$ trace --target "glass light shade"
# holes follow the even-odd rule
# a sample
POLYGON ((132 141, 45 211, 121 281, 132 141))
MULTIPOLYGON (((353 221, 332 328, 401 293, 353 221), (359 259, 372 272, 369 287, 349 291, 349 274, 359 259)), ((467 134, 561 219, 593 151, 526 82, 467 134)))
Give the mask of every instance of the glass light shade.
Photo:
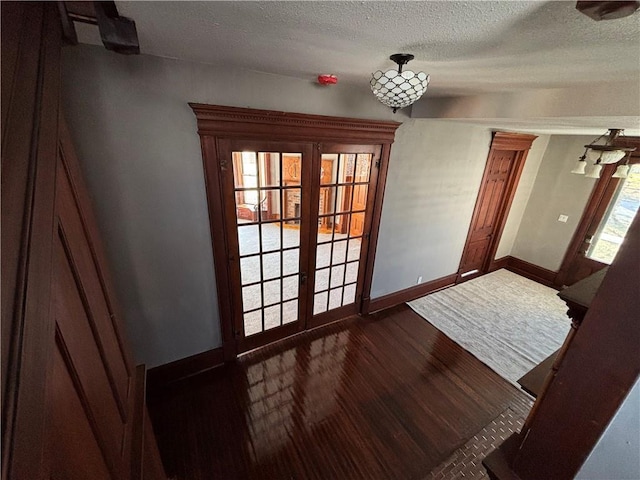
POLYGON ((585 174, 586 170, 587 162, 583 160, 579 160, 576 164, 574 168, 571 172, 571 173, 576 174, 585 174))
POLYGON ((615 163, 621 160, 626 154, 626 152, 622 150, 614 150, 612 151, 608 151, 602 152, 601 163, 604 164, 608 164, 615 163))
POLYGON ((586 157, 587 161, 594 163, 600 158, 602 152, 600 151, 589 148, 586 152, 586 157))
POLYGON ((602 169, 603 168, 601 164, 597 164, 593 166, 593 168, 586 175, 587 178, 596 178, 596 179, 600 178, 600 174, 602 169))
POLYGON ((616 170, 612 176, 614 178, 627 178, 630 166, 628 165, 619 165, 616 170))
POLYGON ((393 69, 385 72, 377 71, 373 74, 370 83, 372 91, 380 102, 390 107, 395 109, 407 107, 417 101, 426 91, 430 80, 430 76, 423 72, 416 73, 412 71, 406 70, 399 73, 397 70, 393 69))

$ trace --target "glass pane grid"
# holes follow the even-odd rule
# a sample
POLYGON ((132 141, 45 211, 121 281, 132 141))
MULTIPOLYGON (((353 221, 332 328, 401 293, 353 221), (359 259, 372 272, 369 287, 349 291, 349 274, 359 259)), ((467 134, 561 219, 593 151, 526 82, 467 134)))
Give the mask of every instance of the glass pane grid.
POLYGON ((316 282, 314 290, 314 314, 354 303, 360 264, 359 260, 366 206, 371 158, 371 154, 339 154, 333 161, 333 182, 322 182, 318 220, 319 226, 317 239, 316 272, 316 282), (359 203, 353 205, 357 194, 359 203), (353 225, 356 218, 359 223, 353 225))
POLYGON ((300 240, 299 235, 299 226, 302 221, 300 203, 301 196, 300 171, 301 154, 286 154, 279 152, 233 152, 234 172, 234 181, 241 274, 243 294, 242 298, 245 336, 255 334, 298 320, 299 259, 300 240), (288 163, 285 172, 284 163, 285 158, 288 163))

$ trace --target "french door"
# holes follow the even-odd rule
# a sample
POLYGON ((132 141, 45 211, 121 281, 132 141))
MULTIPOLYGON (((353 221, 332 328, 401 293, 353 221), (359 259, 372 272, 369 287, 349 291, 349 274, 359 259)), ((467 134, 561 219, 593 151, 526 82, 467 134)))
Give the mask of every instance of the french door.
POLYGON ((220 139, 218 145, 224 196, 224 210, 234 334, 239 353, 293 334, 358 312, 363 290, 372 209, 377 176, 376 163, 380 157, 381 147, 373 145, 322 144, 220 139))

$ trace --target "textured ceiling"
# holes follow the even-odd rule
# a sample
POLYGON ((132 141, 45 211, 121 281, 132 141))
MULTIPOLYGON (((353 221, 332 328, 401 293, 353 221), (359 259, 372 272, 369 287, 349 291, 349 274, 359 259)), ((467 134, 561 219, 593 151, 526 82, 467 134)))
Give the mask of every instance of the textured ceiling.
MULTIPOLYGON (((409 66, 431 74, 430 95, 449 95, 569 86, 584 83, 638 78, 640 74, 640 26, 638 14, 620 20, 596 22, 577 12, 574 1, 554 2, 495 1, 478 2, 348 1, 213 2, 116 2, 120 13, 136 21, 142 53, 225 66, 231 66, 313 80, 320 73, 336 73, 343 83, 366 84, 372 71, 393 66, 387 56, 398 51, 412 53, 417 57, 409 66)), ((96 43, 96 32, 83 27, 80 41, 96 43)))

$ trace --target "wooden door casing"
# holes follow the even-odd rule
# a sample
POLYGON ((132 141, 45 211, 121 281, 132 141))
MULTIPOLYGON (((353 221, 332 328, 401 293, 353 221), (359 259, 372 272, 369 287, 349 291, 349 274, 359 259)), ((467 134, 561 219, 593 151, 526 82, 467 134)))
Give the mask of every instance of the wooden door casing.
MULTIPOLYGON (((222 162, 229 161, 221 156, 220 145, 226 139, 240 139, 262 141, 307 143, 312 146, 313 178, 320 178, 322 165, 320 153, 323 142, 381 146, 381 154, 376 166, 378 170, 376 195, 369 195, 373 212, 368 229, 366 267, 362 269, 363 283, 359 309, 365 311, 369 301, 373 263, 379 228, 379 218, 382 207, 382 198, 390 150, 399 123, 312 115, 198 104, 190 104, 197 118, 198 132, 201 141, 216 278, 217 295, 220 308, 224 359, 229 362, 238 355, 232 296, 232 273, 229 267, 229 247, 225 232, 226 226, 225 195, 222 162)), ((318 216, 318 205, 313 205, 312 218, 318 216)), ((317 224, 311 233, 317 235, 317 224)), ((314 193, 313 198, 319 199, 321 195, 314 193)))
POLYGON ((531 135, 495 132, 493 138, 472 218, 456 279, 457 283, 474 278, 488 272, 491 263, 495 255, 498 245, 527 155, 532 143, 538 137, 531 135))
MULTIPOLYGON (((616 170, 617 164, 610 164, 604 166, 591 194, 581 218, 564 257, 555 282, 558 287, 573 284, 606 267, 606 264, 584 256, 590 247, 590 240, 595 234, 620 183, 620 179, 611 177, 616 170)), ((620 137, 616 144, 627 147, 635 147, 636 151, 632 152, 628 164, 640 164, 640 137, 620 137)))

